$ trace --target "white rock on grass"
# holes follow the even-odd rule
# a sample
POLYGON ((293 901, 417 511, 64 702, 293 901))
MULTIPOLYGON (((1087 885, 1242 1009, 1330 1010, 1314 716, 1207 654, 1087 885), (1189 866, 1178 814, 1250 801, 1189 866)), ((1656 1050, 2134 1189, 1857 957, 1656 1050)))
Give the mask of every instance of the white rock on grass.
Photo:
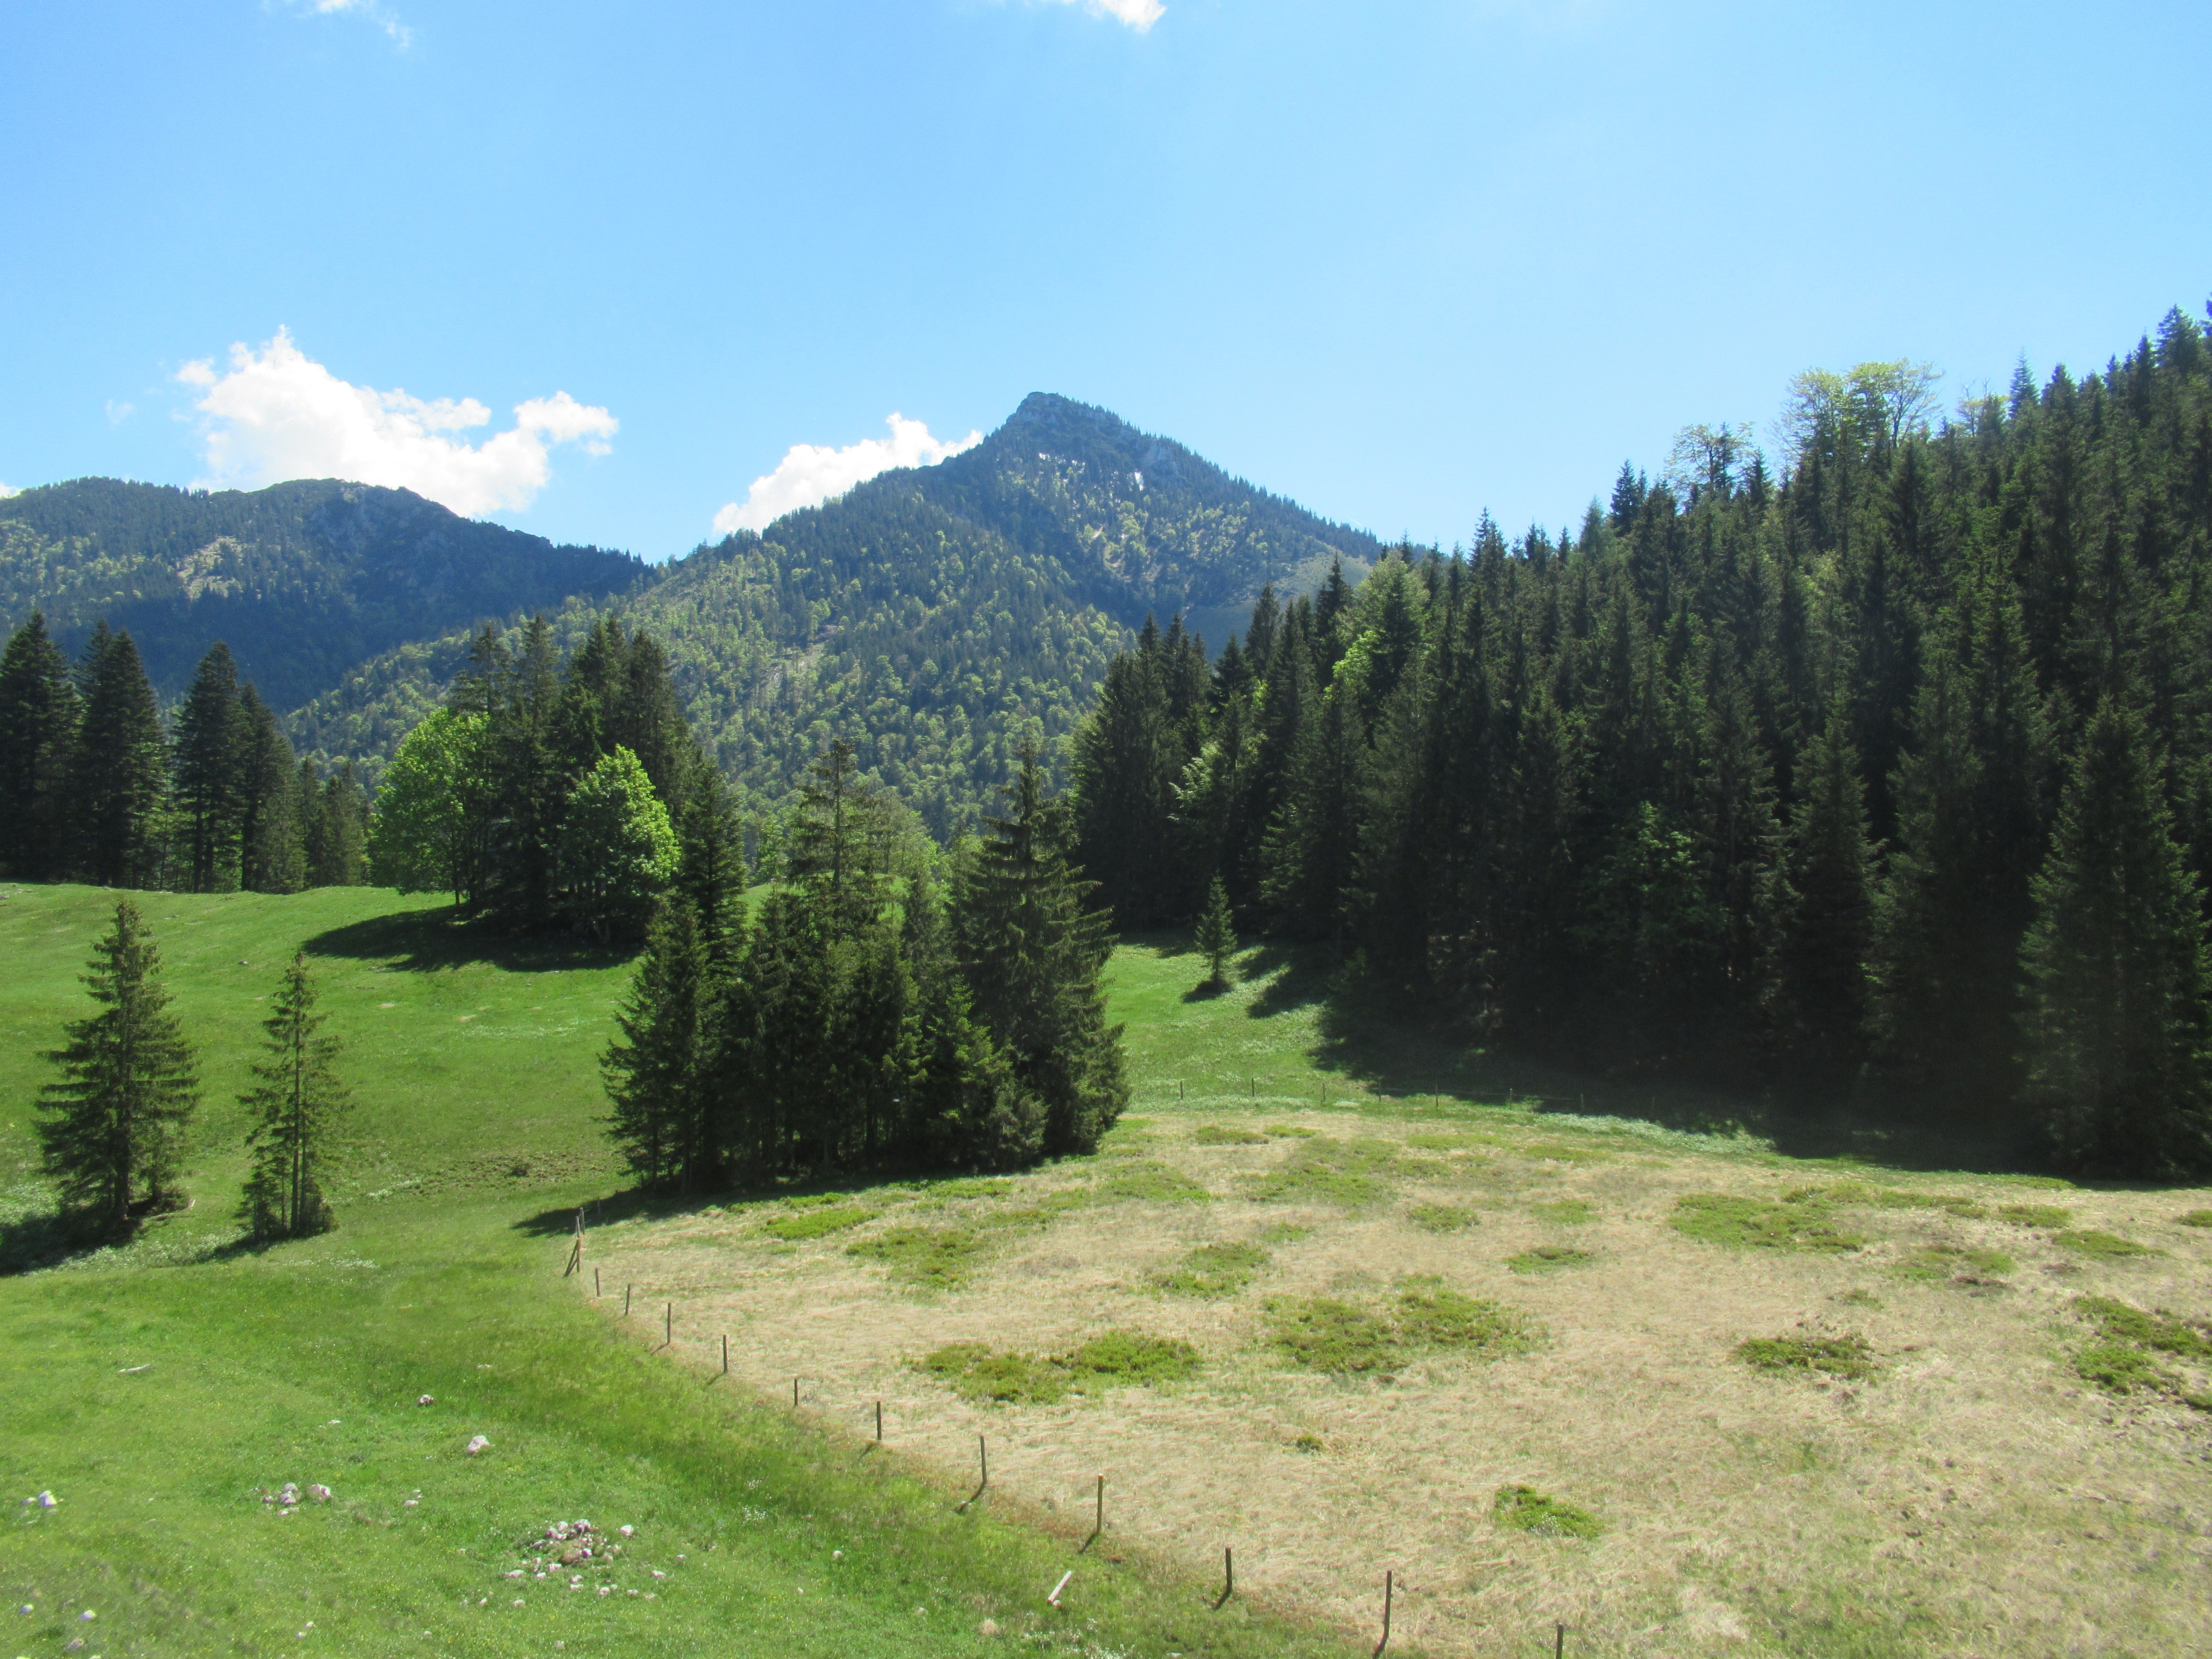
POLYGON ((465 1449, 467 1455, 473 1457, 489 1448, 491 1443, 486 1437, 478 1433, 469 1441, 465 1449))
POLYGON ((418 1407, 428 1407, 434 1404, 434 1398, 432 1395, 426 1393, 419 1396, 417 1402, 418 1407))

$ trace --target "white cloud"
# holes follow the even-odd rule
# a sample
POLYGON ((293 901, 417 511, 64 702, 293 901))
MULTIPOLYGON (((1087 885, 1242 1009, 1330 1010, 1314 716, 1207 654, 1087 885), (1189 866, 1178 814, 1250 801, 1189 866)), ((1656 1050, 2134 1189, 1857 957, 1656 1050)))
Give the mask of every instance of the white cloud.
POLYGON ((380 27, 404 51, 411 40, 411 32, 383 8, 379 0, 294 0, 295 5, 319 15, 349 13, 359 16, 380 27))
MULTIPOLYGON (((1086 9, 1097 15, 1112 17, 1140 32, 1146 32, 1163 15, 1164 8, 1159 0, 1079 0, 1086 9)), ((1078 3, 1079 0, 1060 0, 1060 3, 1078 3)))
POLYGON ((0 499, 5 499, 14 496, 21 493, 20 489, 0 483, 0 499))
POLYGON ((194 405, 206 416, 205 459, 210 473, 197 487, 250 487, 297 477, 326 477, 410 489, 467 517, 527 506, 550 479, 549 445, 581 441, 588 453, 605 454, 619 423, 605 408, 580 404, 565 392, 516 405, 516 425, 473 446, 445 434, 489 424, 491 411, 475 398, 422 400, 398 389, 384 392, 349 384, 304 356, 282 327, 258 351, 234 343, 227 374, 205 359, 184 365, 175 378, 204 392, 194 405))
POLYGON ((106 416, 110 425, 116 425, 129 418, 135 411, 135 405, 128 401, 108 400, 105 405, 106 416))
POLYGON ((806 444, 793 445, 773 472, 753 480, 745 502, 728 502, 715 514, 713 526, 715 535, 726 537, 740 529, 761 530, 787 513, 821 503, 889 469, 933 465, 970 448, 981 441, 981 430, 972 430, 964 439, 939 441, 931 435, 925 423, 893 412, 888 418, 891 437, 862 441, 841 449, 806 444))

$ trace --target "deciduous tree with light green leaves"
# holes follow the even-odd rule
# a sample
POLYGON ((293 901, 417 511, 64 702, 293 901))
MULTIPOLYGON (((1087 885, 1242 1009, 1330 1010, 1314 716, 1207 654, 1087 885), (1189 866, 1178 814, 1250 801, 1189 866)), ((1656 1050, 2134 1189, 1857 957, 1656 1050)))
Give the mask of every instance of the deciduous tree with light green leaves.
POLYGON ((655 903, 672 881, 678 860, 678 842, 669 816, 637 757, 629 749, 617 746, 578 782, 570 798, 559 848, 559 877, 577 924, 603 940, 642 935, 655 903))
POLYGON ((480 876, 481 804, 487 790, 487 720, 482 714, 439 710, 420 721, 403 741, 379 788, 369 829, 368 849, 372 882, 408 892, 451 890, 458 902, 474 895, 480 876))

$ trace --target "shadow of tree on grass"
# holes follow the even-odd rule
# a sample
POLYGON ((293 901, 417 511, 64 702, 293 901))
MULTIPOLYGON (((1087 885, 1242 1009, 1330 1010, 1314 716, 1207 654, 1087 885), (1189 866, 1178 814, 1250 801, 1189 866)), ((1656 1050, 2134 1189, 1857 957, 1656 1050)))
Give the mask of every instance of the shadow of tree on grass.
POLYGON ((304 942, 309 956, 380 961, 404 971, 425 972, 485 963, 518 973, 599 969, 619 966, 636 954, 633 947, 605 945, 577 935, 557 933, 518 935, 503 932, 454 908, 404 911, 367 919, 325 932, 304 942))

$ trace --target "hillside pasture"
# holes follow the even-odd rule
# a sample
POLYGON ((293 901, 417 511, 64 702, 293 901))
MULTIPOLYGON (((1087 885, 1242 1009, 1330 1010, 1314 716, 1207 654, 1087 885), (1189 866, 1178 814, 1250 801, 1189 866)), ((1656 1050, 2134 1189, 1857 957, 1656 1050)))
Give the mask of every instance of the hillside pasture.
MULTIPOLYGON (((2025 1177, 1899 1173, 1780 1158, 1751 1143, 1423 1096, 1390 1100, 1342 1075, 1269 1097, 1253 1076, 1289 1069, 1270 1025, 1318 1016, 1270 1007, 1266 982, 1176 1008, 1187 1048, 1152 1027, 1146 1100, 1101 1153, 1014 1179, 858 1186, 819 1196, 854 1222, 810 1238, 796 1200, 763 1197, 597 1228, 588 1248, 611 1297, 628 1284, 655 1323, 673 1304, 676 1364, 732 1370, 830 1429, 865 1436, 880 1399, 890 1444, 957 1474, 988 1441, 992 1503, 1085 1529, 1103 1474, 1109 1541, 1200 1567, 1234 1547, 1239 1594, 1357 1632, 1376 1629, 1383 1571, 1397 1574, 1396 1638, 1453 1655, 1514 1651, 1563 1620, 1587 1654, 2062 1654, 2195 1650, 2212 1642, 2199 1587, 2212 1536, 2212 1403, 2202 1192, 2088 1190, 2025 1177), (1196 1373, 1152 1386, 1033 1390, 1022 1380, 1115 1332, 1190 1345, 1196 1373), (1244 1084, 1196 1094, 1167 1076, 1194 1050, 1250 1064, 1244 1084), (2182 1316, 2114 1345, 2111 1306, 2182 1316), (1523 1490, 1584 1520, 1559 1525, 1508 1494, 1523 1490)), ((1169 1003, 1193 959, 1138 946, 1116 959, 1121 1003, 1169 1003)))

